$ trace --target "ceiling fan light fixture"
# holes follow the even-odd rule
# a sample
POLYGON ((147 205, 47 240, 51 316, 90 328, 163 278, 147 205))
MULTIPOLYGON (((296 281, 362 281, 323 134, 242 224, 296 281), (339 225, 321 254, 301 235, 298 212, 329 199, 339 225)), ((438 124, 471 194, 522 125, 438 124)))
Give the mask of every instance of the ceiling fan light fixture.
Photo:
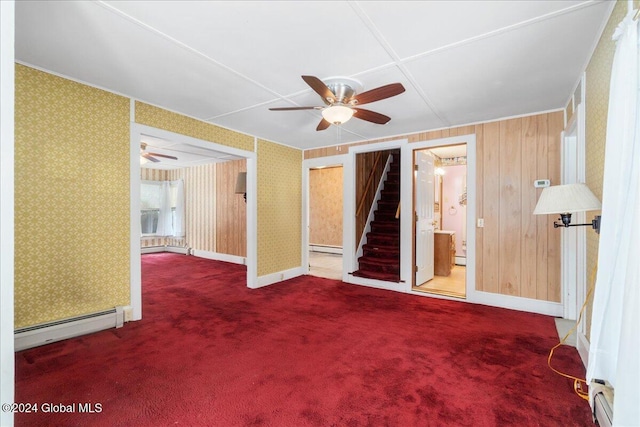
POLYGON ((348 121, 353 116, 355 111, 347 106, 341 105, 333 105, 322 110, 322 115, 324 119, 333 124, 337 125, 342 124, 348 121))

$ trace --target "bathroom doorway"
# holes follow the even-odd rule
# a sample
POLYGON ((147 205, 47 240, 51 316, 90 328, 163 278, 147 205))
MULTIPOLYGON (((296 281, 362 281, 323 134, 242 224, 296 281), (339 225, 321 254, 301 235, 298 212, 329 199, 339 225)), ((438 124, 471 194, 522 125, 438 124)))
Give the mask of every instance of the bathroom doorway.
POLYGON ((467 228, 467 144, 452 145, 426 148, 421 150, 414 150, 414 200, 416 224, 414 242, 414 250, 416 261, 416 272, 412 290, 422 292, 458 298, 466 298, 467 228), (430 274, 425 274, 425 265, 430 274))

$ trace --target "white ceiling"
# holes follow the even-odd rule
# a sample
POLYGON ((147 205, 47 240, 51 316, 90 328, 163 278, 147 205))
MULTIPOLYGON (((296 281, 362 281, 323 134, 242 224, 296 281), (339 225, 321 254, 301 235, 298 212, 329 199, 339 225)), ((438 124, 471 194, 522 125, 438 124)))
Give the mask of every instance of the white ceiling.
POLYGON ((533 1, 156 1, 16 1, 16 58, 19 62, 115 92, 230 129, 303 149, 411 133, 563 108, 568 101, 614 5, 609 1, 533 1), (379 125, 356 119, 320 132, 314 130, 321 118, 319 111, 272 112, 269 107, 312 106, 322 105, 320 97, 305 84, 300 75, 352 77, 362 82, 365 90, 400 81, 407 91, 395 97, 369 104, 366 108, 392 117, 387 125, 379 125))
POLYGON ((150 154, 155 153, 177 157, 177 160, 157 156, 153 157, 160 161, 156 162, 149 161, 141 165, 141 167, 155 169, 173 169, 191 167, 206 164, 234 160, 238 160, 243 158, 202 146, 198 146, 180 141, 174 141, 146 135, 142 135, 141 143, 147 144, 144 151, 150 154))

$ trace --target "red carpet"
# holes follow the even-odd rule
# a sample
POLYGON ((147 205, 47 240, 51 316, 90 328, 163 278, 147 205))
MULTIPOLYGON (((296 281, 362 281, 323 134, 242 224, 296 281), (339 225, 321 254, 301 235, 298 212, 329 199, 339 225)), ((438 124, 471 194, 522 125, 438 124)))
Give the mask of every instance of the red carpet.
MULTIPOLYGON (((557 341, 553 318, 476 305, 425 298, 345 284, 332 280, 304 277, 257 290, 246 289, 244 267, 175 254, 152 254, 143 256, 143 320, 122 327, 17 353, 16 402, 76 404, 74 413, 16 414, 17 426, 472 426, 592 426, 588 404, 573 393, 572 382, 553 373, 545 364, 548 351, 557 341), (101 404, 101 413, 78 413, 78 403, 101 404)), ((562 347, 554 363, 574 375, 584 374, 575 348, 562 347)))

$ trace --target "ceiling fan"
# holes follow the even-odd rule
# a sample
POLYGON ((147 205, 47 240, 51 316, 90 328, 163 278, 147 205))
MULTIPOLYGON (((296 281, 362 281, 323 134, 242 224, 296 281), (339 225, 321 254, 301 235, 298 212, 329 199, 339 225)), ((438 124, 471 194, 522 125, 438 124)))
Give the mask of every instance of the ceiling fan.
POLYGON ((321 110, 323 118, 316 128, 317 131, 325 130, 332 124, 339 125, 344 123, 352 117, 378 124, 386 124, 391 118, 379 113, 361 108, 358 106, 392 97, 402 93, 406 90, 401 83, 393 83, 360 93, 362 85, 359 81, 345 77, 338 77, 321 80, 314 76, 302 76, 302 78, 314 91, 320 95, 325 106, 293 107, 272 108, 268 110, 274 111, 321 110))
POLYGON ((140 149, 141 161, 144 162, 148 161, 155 162, 160 162, 160 160, 154 157, 161 157, 176 160, 178 160, 177 157, 158 153, 148 152, 146 150, 147 144, 143 142, 142 144, 141 142, 141 151, 140 149), (142 159, 146 159, 146 161, 144 160, 142 159))

